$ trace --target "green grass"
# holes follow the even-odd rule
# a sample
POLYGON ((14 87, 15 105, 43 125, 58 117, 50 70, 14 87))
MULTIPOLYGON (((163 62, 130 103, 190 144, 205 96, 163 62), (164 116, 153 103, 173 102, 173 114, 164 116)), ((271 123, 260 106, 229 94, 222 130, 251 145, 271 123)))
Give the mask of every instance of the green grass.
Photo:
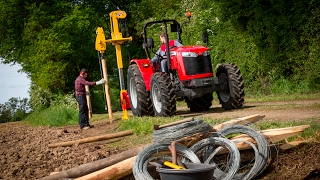
POLYGON ((302 133, 298 135, 287 139, 287 141, 292 141, 298 138, 299 139, 313 139, 319 141, 320 141, 320 135, 319 137, 320 129, 320 120, 318 119, 311 118, 311 119, 296 121, 295 120, 291 121, 285 121, 271 120, 258 122, 255 124, 259 129, 263 130, 268 129, 283 128, 297 126, 306 125, 310 125, 310 127, 305 129, 302 133))
POLYGON ((34 126, 42 126, 59 127, 69 125, 73 125, 78 124, 78 112, 76 108, 72 108, 64 106, 54 106, 40 111, 36 111, 32 113, 25 119, 23 121, 28 124, 34 126))
POLYGON ((153 129, 153 125, 160 125, 176 121, 182 119, 178 116, 170 117, 133 117, 135 116, 131 117, 127 120, 121 121, 118 122, 118 128, 119 126, 120 130, 124 130, 133 129, 135 134, 144 136, 143 135, 152 133, 153 129))
MULTIPOLYGON (((152 130, 153 132, 152 125, 155 124, 164 124, 172 122, 178 120, 182 119, 177 117, 169 118, 165 118, 155 117, 151 118, 145 117, 134 117, 124 121, 119 121, 117 125, 121 131, 130 129, 134 129, 134 135, 124 138, 116 140, 108 140, 107 146, 110 148, 114 147, 115 148, 120 146, 124 144, 127 146, 135 146, 141 144, 146 144, 152 142, 152 130)), ((263 121, 256 123, 250 126, 258 131, 261 130, 279 128, 284 128, 296 126, 306 125, 310 125, 310 127, 300 134, 286 139, 288 142, 296 140, 311 140, 320 141, 320 119, 309 119, 302 121, 279 121, 275 120, 263 121)), ((200 118, 205 122, 207 122, 212 126, 220 123, 230 119, 217 119, 205 117, 200 118)))
MULTIPOLYGON (((143 144, 151 142, 152 137, 151 136, 153 131, 152 126, 155 124, 161 125, 183 119, 179 116, 169 117, 139 117, 129 116, 129 120, 121 120, 122 115, 122 111, 117 112, 113 112, 113 118, 116 123, 116 127, 115 131, 121 131, 133 129, 135 135, 122 139, 126 140, 112 140, 107 146, 116 147, 120 144, 123 143, 130 145, 137 144, 143 144)), ((23 121, 32 126, 43 126, 58 127, 70 125, 78 125, 78 110, 74 107, 62 105, 57 105, 41 111, 37 111, 32 113, 25 119, 23 121)), ((298 138, 308 139, 313 138, 319 140, 320 138, 319 134, 320 124, 320 119, 310 119, 303 121, 279 121, 275 120, 271 121, 262 121, 255 124, 255 128, 263 130, 268 129, 296 126, 307 124, 311 126, 298 136, 289 139, 289 141, 298 138)), ((279 101, 304 100, 319 99, 320 93, 315 93, 313 94, 278 95, 260 96, 254 96, 246 95, 245 102, 268 102, 279 101)), ((260 108, 265 109, 286 109, 307 108, 320 109, 320 104, 313 104, 306 106, 305 105, 301 106, 288 103, 288 104, 279 106, 275 105, 268 105, 260 108)), ((210 117, 202 117, 201 119, 213 126, 230 119, 217 119, 210 117)), ((104 114, 94 114, 90 121, 92 123, 101 121, 102 120, 108 120, 109 116, 107 112, 104 114)), ((176 106, 187 106, 183 101, 178 101, 176 106)), ((218 103, 216 95, 214 93, 215 99, 214 103, 218 103)))
POLYGON ((283 101, 302 100, 306 100, 319 99, 320 97, 320 92, 316 92, 318 93, 308 93, 284 94, 279 94, 263 95, 250 94, 246 94, 245 98, 245 102, 268 102, 279 101, 283 101))

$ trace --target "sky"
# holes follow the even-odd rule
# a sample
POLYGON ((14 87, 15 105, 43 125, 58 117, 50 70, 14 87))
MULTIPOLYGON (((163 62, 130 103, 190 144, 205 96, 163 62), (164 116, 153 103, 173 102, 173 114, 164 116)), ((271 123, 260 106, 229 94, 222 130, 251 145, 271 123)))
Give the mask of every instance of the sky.
POLYGON ((3 103, 8 102, 11 97, 21 98, 26 98, 30 99, 28 90, 29 91, 31 80, 29 79, 25 73, 19 73, 18 70, 22 68, 21 67, 20 65, 9 65, 0 63, 0 104, 5 104, 3 103))

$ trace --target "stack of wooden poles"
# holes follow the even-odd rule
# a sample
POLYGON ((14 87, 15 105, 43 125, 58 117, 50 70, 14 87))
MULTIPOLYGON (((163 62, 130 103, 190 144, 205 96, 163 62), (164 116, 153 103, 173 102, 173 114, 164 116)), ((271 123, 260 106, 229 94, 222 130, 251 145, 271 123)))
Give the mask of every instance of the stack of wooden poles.
MULTIPOLYGON (((146 144, 146 145, 131 149, 115 155, 89 163, 78 166, 64 171, 52 173, 48 176, 41 178, 41 180, 52 180, 64 178, 73 178, 77 180, 98 180, 102 179, 107 180, 115 180, 126 176, 132 174, 132 168, 137 154, 151 144, 146 144)), ((269 145, 276 146, 280 149, 285 150, 297 146, 305 141, 295 141, 283 143, 279 143, 288 138, 302 133, 305 129, 311 127, 308 125, 304 125, 298 126, 284 128, 270 129, 258 131, 267 138, 269 145)), ((133 131, 131 130, 121 132, 91 137, 74 141, 63 142, 54 144, 49 144, 49 148, 72 146, 76 146, 80 144, 93 142, 132 135, 133 131)), ((212 126, 211 132, 217 131, 228 125, 237 124, 250 125, 264 118, 266 116, 257 114, 231 120, 212 126)), ((190 120, 190 118, 186 118, 175 122, 163 125, 154 125, 153 129, 159 129, 179 124, 190 120)), ((243 134, 232 138, 233 139, 239 139, 249 141, 254 143, 254 140, 248 135, 243 134)), ((251 148, 248 144, 237 144, 239 151, 251 148)), ((190 141, 189 137, 186 137, 186 141, 190 141)))

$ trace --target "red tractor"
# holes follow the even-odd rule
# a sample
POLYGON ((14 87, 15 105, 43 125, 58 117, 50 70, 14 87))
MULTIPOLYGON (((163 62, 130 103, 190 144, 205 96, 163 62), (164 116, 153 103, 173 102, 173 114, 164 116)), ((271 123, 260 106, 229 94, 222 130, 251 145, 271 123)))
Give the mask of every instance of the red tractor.
MULTIPOLYGON (((177 40, 181 42, 181 34, 182 32, 180 24, 175 20, 164 20, 149 22, 144 25, 143 32, 144 43, 142 47, 146 50, 147 59, 132 59, 128 69, 127 86, 130 99, 131 109, 134 116, 173 116, 176 111, 176 100, 183 98, 192 112, 206 111, 211 107, 213 98, 213 92, 217 93, 220 103, 224 109, 229 110, 243 107, 244 100, 244 88, 242 76, 237 66, 231 63, 225 63, 220 65, 217 70, 216 77, 214 77, 210 55, 208 47, 202 46, 193 46, 169 47, 169 43, 166 43, 166 56, 159 59, 167 59, 167 72, 161 72, 159 67, 160 63, 155 65, 150 62, 150 57, 149 48, 154 54, 154 42, 152 38, 148 38, 147 29, 150 26, 156 24, 163 24, 166 36, 166 42, 169 42, 167 30, 169 25, 172 32, 177 32, 177 40)), ((208 36, 205 32, 202 37, 204 43, 207 43, 208 36)))

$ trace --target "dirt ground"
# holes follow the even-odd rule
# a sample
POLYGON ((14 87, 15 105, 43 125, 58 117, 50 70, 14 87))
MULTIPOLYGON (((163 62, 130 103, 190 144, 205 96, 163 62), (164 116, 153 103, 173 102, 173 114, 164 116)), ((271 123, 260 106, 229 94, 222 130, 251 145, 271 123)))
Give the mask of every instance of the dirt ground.
MULTIPOLYGON (((59 128, 41 127, 30 127, 18 122, 0 124, 0 179, 17 179, 21 180, 26 179, 36 179, 47 176, 52 172, 66 170, 90 162, 108 157, 134 147, 133 145, 128 144, 124 146, 112 148, 106 148, 107 141, 93 142, 70 147, 66 147, 48 148, 49 144, 74 140, 115 132, 116 121, 110 125, 107 120, 95 123, 93 128, 85 131, 81 131, 78 126, 71 126, 59 128)), ((259 103, 246 103, 243 109, 229 111, 225 111, 217 104, 212 106, 208 112, 204 113, 199 113, 198 116, 203 117, 211 116, 217 119, 236 118, 256 114, 265 115, 264 121, 275 120, 279 120, 283 121, 290 120, 297 120, 301 121, 312 118, 320 123, 320 99, 314 100, 277 102, 259 103)), ((284 151, 280 151, 277 157, 257 179, 320 179, 320 142, 311 142, 297 147, 297 148, 284 151)), ((191 113, 184 107, 179 107, 177 115, 183 117, 187 117, 191 113)))

